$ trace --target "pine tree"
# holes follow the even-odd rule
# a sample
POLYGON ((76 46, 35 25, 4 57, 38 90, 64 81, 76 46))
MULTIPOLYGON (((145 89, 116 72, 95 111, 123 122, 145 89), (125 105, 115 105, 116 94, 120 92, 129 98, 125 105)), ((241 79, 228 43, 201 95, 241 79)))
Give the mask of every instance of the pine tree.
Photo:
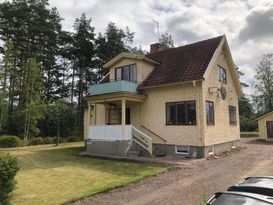
MULTIPOLYGON (((75 33, 73 35, 74 42, 73 43, 74 62, 76 63, 76 67, 74 67, 75 70, 72 72, 77 75, 78 81, 77 85, 78 99, 78 112, 77 123, 80 130, 83 130, 83 113, 84 105, 83 98, 84 94, 87 90, 88 84, 92 82, 94 72, 94 53, 95 55, 94 46, 94 38, 95 36, 94 31, 94 27, 91 26, 91 19, 87 19, 85 14, 83 13, 81 17, 76 19, 74 26, 75 33)), ((74 80, 74 75, 73 78, 74 80)))
POLYGON ((26 69, 26 81, 24 82, 23 91, 25 97, 24 112, 24 141, 28 141, 27 140, 30 134, 34 135, 38 133, 39 133, 38 124, 38 120, 42 119, 44 117, 43 104, 42 100, 41 99, 41 94, 43 90, 42 76, 38 65, 35 58, 29 58, 28 60, 27 58, 26 69))
POLYGON ((172 37, 172 36, 167 33, 163 34, 162 34, 159 40, 160 46, 161 49, 164 50, 171 48, 175 47, 174 46, 174 43, 172 37))
POLYGON ((104 34, 103 36, 100 32, 96 40, 96 49, 97 57, 96 66, 98 70, 99 80, 108 72, 106 69, 103 69, 103 65, 108 61, 113 58, 117 55, 122 52, 129 52, 131 49, 130 44, 132 44, 134 36, 134 32, 130 32, 129 28, 127 26, 125 31, 117 27, 115 23, 111 22, 108 25, 104 34))

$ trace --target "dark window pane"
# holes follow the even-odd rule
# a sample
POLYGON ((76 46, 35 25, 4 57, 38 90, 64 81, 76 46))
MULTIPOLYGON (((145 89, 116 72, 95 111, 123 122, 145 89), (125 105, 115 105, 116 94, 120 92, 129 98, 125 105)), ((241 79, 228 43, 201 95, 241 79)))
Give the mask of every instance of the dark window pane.
POLYGON ((175 103, 167 103, 167 124, 175 124, 175 103))
POLYGON ((218 80, 224 83, 228 83, 227 82, 226 70, 220 66, 218 66, 218 80))
POLYGON ((196 124, 196 109, 195 102, 187 102, 187 124, 196 124))
POLYGON ((213 124, 214 124, 214 103, 209 101, 206 101, 206 115, 207 123, 208 125, 213 124))
POLYGON ((116 81, 123 79, 122 78, 122 68, 116 68, 116 81))
POLYGON ((130 81, 133 82, 137 82, 137 73, 136 64, 132 64, 134 65, 130 65, 130 81))
POLYGON ((186 108, 185 103, 177 103, 176 106, 177 114, 176 112, 177 116, 177 124, 186 124, 186 114, 185 109, 186 111, 185 106, 186 108))
POLYGON ((230 124, 236 124, 237 123, 236 116, 236 107, 234 106, 229 106, 229 120, 230 124))
POLYGON ((129 66, 124 66, 123 69, 122 75, 123 74, 122 80, 129 81, 129 75, 130 73, 129 66))

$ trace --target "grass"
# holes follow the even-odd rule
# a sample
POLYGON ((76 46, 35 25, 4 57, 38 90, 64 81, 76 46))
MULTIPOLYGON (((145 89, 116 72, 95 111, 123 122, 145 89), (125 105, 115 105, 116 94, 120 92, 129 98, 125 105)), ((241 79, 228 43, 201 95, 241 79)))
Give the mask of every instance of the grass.
POLYGON ((83 150, 83 143, 73 143, 63 144, 58 147, 51 145, 46 145, 4 149, 0 149, 0 152, 7 152, 17 157, 21 168, 16 177, 17 183, 12 204, 28 205, 47 204, 47 205, 60 204, 80 199, 121 186, 138 181, 146 177, 165 171, 168 167, 163 167, 152 165, 120 162, 105 160, 100 160, 80 157, 76 155, 83 150))

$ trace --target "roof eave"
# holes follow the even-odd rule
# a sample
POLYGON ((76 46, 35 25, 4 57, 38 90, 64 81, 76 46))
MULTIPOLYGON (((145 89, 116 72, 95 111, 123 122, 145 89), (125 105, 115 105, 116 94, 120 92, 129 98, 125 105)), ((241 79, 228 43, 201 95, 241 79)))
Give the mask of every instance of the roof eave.
POLYGON ((190 83, 195 82, 203 81, 206 80, 202 78, 202 79, 191 80, 189 81, 184 81, 173 83, 161 84, 149 86, 143 86, 143 87, 140 85, 139 89, 146 89, 155 88, 168 86, 182 84, 190 83))
POLYGON ((108 68, 112 66, 120 61, 124 58, 135 59, 139 60, 143 60, 149 63, 157 65, 157 64, 161 64, 160 63, 149 58, 144 55, 128 53, 124 52, 121 53, 117 55, 117 56, 113 58, 105 64, 103 66, 104 68, 108 68))
POLYGON ((254 121, 258 121, 258 120, 267 116, 271 114, 273 114, 273 111, 271 111, 269 112, 264 114, 254 120, 254 121))
POLYGON ((210 63, 209 63, 203 76, 204 79, 206 79, 206 77, 208 74, 210 69, 211 69, 215 62, 220 52, 222 47, 225 46, 231 66, 231 71, 235 82, 235 86, 239 97, 244 95, 240 82, 237 71, 236 70, 234 62, 229 48, 227 40, 225 35, 223 35, 222 39, 214 53, 212 59, 211 57, 210 63))

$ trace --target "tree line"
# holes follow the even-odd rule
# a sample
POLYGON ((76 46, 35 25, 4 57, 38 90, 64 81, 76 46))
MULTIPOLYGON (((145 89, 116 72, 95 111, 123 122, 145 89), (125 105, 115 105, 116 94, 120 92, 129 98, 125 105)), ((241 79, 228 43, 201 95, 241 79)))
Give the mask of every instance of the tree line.
POLYGON ((50 8, 47 0, 14 0, 12 1, 6 1, 0 4, 0 124, 0 133, 20 136, 26 140, 30 137, 38 136, 54 136, 59 135, 64 137, 70 135, 81 135, 83 127, 83 110, 85 105, 83 97, 87 90, 88 86, 97 83, 105 74, 107 70, 102 68, 103 64, 121 52, 126 51, 138 53, 143 53, 141 47, 131 47, 134 37, 134 32, 131 32, 129 28, 124 29, 118 28, 115 23, 109 22, 104 33, 95 33, 95 28, 92 24, 92 18, 87 18, 84 13, 74 21, 73 32, 63 31, 61 24, 62 19, 56 7, 50 8))

